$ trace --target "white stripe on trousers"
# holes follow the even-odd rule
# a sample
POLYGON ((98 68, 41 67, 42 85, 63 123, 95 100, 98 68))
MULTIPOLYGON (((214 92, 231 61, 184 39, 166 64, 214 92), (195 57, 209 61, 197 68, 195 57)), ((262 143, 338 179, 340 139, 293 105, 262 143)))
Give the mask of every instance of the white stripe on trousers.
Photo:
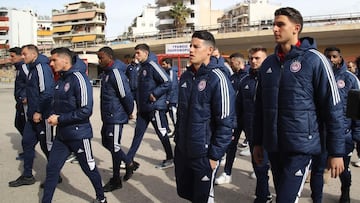
POLYGON ((303 178, 301 184, 301 185, 297 194, 297 196, 295 200, 295 203, 298 203, 299 199, 301 195, 301 193, 303 189, 306 179, 309 173, 310 168, 312 161, 312 159, 310 159, 308 164, 305 168, 305 172, 303 176, 303 178))
POLYGON ((51 130, 52 130, 50 125, 49 123, 45 121, 44 124, 45 122, 45 136, 47 148, 47 149, 50 153, 53 143, 53 138, 51 130))
POLYGON ((85 151, 84 154, 85 152, 87 162, 91 171, 95 169, 95 162, 92 156, 91 150, 90 141, 89 139, 83 139, 84 151, 85 151))
POLYGON ((165 127, 164 129, 161 122, 160 113, 158 110, 155 110, 155 115, 154 113, 155 120, 157 124, 157 127, 163 137, 166 135, 167 131, 167 130, 165 127))
POLYGON ((116 152, 120 151, 121 147, 120 149, 119 136, 120 127, 119 124, 115 124, 114 127, 114 135, 113 139, 114 137, 113 143, 114 141, 113 145, 114 143, 114 152, 116 152))
POLYGON ((214 181, 216 173, 217 170, 219 165, 219 161, 216 162, 216 167, 212 172, 211 182, 210 185, 211 183, 209 194, 208 203, 212 203, 216 202, 214 200, 214 181))

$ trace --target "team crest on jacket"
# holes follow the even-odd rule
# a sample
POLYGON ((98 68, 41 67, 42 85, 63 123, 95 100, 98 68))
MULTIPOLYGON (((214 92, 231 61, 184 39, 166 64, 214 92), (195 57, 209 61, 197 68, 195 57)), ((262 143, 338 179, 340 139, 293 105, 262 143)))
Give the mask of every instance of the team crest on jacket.
POLYGON ((345 87, 345 83, 344 80, 338 80, 337 83, 338 88, 341 89, 339 88, 344 88, 345 87))
POLYGON ((199 91, 203 91, 206 87, 206 80, 201 80, 198 85, 198 89, 199 91))
POLYGON ((301 68, 301 63, 300 62, 295 60, 290 66, 290 71, 295 73, 298 72, 301 68))
POLYGON ((68 91, 70 87, 70 83, 66 83, 64 86, 64 91, 67 92, 68 91))
POLYGON ((145 70, 144 69, 142 73, 144 77, 145 76, 147 75, 147 71, 145 70))

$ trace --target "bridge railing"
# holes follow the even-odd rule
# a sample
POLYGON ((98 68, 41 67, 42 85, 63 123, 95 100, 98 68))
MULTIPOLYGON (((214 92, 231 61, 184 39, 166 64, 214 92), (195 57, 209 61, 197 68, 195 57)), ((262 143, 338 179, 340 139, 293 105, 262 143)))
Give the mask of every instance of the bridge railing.
MULTIPOLYGON (((49 53, 51 49, 61 46, 63 46, 74 49, 77 48, 85 48, 106 46, 110 46, 120 44, 125 44, 148 41, 149 40, 159 40, 172 38, 185 37, 190 37, 194 30, 207 30, 215 34, 220 33, 243 32, 248 31, 265 30, 272 29, 272 20, 267 20, 265 24, 261 21, 249 22, 249 24, 247 25, 236 23, 229 24, 229 23, 218 24, 206 26, 198 26, 191 28, 187 28, 181 31, 174 29, 163 30, 159 32, 155 33, 142 33, 135 36, 120 36, 107 38, 106 40, 98 42, 99 41, 87 42, 73 43, 49 46, 40 50, 45 54, 49 53)), ((328 26, 342 24, 347 24, 360 23, 360 11, 355 13, 333 14, 326 15, 308 16, 304 16, 304 27, 313 26, 328 26)))

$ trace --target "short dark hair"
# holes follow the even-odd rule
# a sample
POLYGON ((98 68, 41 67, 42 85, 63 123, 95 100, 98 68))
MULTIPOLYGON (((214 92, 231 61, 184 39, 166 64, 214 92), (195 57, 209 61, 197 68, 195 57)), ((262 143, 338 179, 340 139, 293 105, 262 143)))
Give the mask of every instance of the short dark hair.
POLYGON ((23 50, 19 47, 12 47, 14 48, 10 48, 9 51, 11 53, 15 53, 17 55, 21 55, 21 50, 23 50))
POLYGON ((290 7, 283 7, 278 9, 277 9, 274 14, 275 17, 280 15, 284 15, 288 17, 289 18, 291 22, 302 25, 299 31, 299 33, 301 33, 303 26, 303 18, 300 12, 294 8, 290 7))
POLYGON ((75 53, 73 52, 69 49, 65 47, 60 47, 56 48, 50 51, 51 55, 55 54, 62 55, 63 55, 69 58, 71 63, 71 65, 73 65, 76 59, 75 58, 75 53))
POLYGON ((168 58, 164 58, 163 60, 162 58, 162 62, 166 62, 164 63, 168 64, 172 65, 172 59, 168 58))
POLYGON ((39 54, 39 50, 38 47, 33 44, 30 44, 22 46, 21 50, 22 49, 27 48, 27 49, 35 51, 38 55, 39 54))
POLYGON ((216 46, 215 39, 213 35, 210 32, 202 30, 200 31, 195 31, 192 36, 192 38, 197 38, 201 39, 205 41, 215 48, 216 46))
POLYGON ((243 58, 244 60, 244 55, 240 54, 242 53, 234 52, 236 53, 232 53, 229 57, 230 59, 233 58, 243 58))
POLYGON ((340 55, 341 52, 339 48, 335 47, 327 47, 326 49, 325 47, 324 54, 325 52, 325 56, 328 52, 333 51, 337 51, 340 55))
POLYGON ((251 47, 248 51, 248 53, 252 54, 257 52, 260 51, 267 53, 267 49, 261 46, 255 46, 251 47))
POLYGON ((137 44, 134 49, 136 50, 140 50, 138 49, 143 50, 149 52, 150 52, 150 48, 147 44, 143 43, 141 44, 137 44))
POLYGON ((107 46, 100 48, 98 52, 103 52, 112 58, 116 58, 115 57, 113 49, 107 46))

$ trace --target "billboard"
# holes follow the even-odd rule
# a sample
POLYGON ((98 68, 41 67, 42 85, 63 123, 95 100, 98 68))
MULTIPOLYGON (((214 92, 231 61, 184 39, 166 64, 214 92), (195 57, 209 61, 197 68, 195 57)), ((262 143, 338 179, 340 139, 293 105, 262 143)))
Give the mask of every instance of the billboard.
POLYGON ((166 44, 165 47, 165 54, 189 54, 190 47, 190 43, 176 43, 174 44, 166 44))

